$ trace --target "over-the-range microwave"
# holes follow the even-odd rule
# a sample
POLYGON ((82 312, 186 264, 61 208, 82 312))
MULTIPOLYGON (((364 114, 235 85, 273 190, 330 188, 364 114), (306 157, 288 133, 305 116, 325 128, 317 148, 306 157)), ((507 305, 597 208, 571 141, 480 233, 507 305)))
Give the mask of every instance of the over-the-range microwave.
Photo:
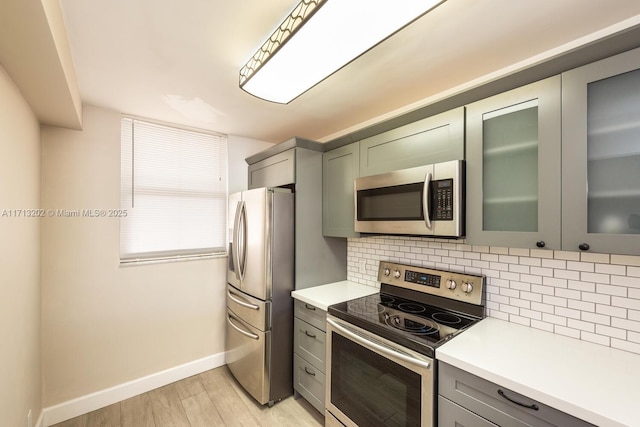
POLYGON ((447 237, 462 237, 465 232, 465 163, 462 159, 422 166, 376 175, 356 178, 354 182, 355 204, 355 231, 363 233, 417 235, 447 237))

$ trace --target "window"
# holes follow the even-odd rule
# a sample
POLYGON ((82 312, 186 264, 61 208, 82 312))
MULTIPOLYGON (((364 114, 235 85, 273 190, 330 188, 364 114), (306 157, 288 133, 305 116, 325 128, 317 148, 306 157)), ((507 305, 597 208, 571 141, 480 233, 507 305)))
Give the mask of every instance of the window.
POLYGON ((126 215, 120 218, 120 258, 122 263, 139 260, 180 258, 226 252, 227 176, 227 136, 166 126, 123 116, 121 120, 121 208, 126 215))

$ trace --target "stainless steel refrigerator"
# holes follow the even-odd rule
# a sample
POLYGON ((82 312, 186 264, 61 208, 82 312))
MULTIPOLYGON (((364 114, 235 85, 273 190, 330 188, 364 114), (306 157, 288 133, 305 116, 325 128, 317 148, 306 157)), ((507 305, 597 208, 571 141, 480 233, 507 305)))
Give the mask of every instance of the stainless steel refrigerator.
POLYGON ((273 188, 259 188, 229 195, 229 222, 234 226, 230 229, 229 258, 227 277, 227 319, 225 343, 228 367, 238 381, 259 403, 272 405, 279 400, 292 394, 292 374, 293 304, 291 294, 294 286, 294 195, 289 189, 273 188))

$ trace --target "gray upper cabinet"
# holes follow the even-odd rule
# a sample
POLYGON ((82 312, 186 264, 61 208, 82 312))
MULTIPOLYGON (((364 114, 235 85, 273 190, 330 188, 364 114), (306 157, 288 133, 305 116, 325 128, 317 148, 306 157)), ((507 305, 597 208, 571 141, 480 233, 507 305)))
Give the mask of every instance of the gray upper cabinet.
POLYGON ((295 183, 295 162, 296 158, 295 153, 295 147, 288 150, 277 154, 255 163, 248 166, 248 188, 251 189, 263 187, 276 187, 295 183))
POLYGON ((368 176, 408 168, 452 160, 464 160, 464 107, 461 107, 364 139, 360 141, 360 176, 368 176))
POLYGON ((640 48, 566 72, 562 76, 562 115, 563 119, 562 176, 563 203, 562 224, 562 245, 564 250, 588 250, 598 252, 625 254, 640 254, 640 48))
POLYGON ((560 249, 561 184, 561 80, 560 76, 555 76, 467 105, 467 241, 472 244, 515 247, 543 247, 551 249, 560 249))
POLYGON ((359 141, 351 144, 323 153, 323 235, 335 237, 358 237, 360 233, 354 232, 354 179, 359 176, 359 141))

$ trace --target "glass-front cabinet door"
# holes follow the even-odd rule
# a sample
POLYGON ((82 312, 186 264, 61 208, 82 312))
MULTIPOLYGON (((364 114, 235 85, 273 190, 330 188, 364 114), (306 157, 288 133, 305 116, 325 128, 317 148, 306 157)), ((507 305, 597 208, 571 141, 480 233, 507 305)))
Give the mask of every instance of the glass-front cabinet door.
POLYGON ((467 105, 467 241, 472 244, 529 248, 533 247, 560 249, 560 169, 561 147, 560 76, 555 76, 467 105))
POLYGON ((562 100, 563 131, 562 168, 563 190, 562 243, 563 249, 625 254, 640 254, 640 48, 564 73, 562 77, 562 100))

